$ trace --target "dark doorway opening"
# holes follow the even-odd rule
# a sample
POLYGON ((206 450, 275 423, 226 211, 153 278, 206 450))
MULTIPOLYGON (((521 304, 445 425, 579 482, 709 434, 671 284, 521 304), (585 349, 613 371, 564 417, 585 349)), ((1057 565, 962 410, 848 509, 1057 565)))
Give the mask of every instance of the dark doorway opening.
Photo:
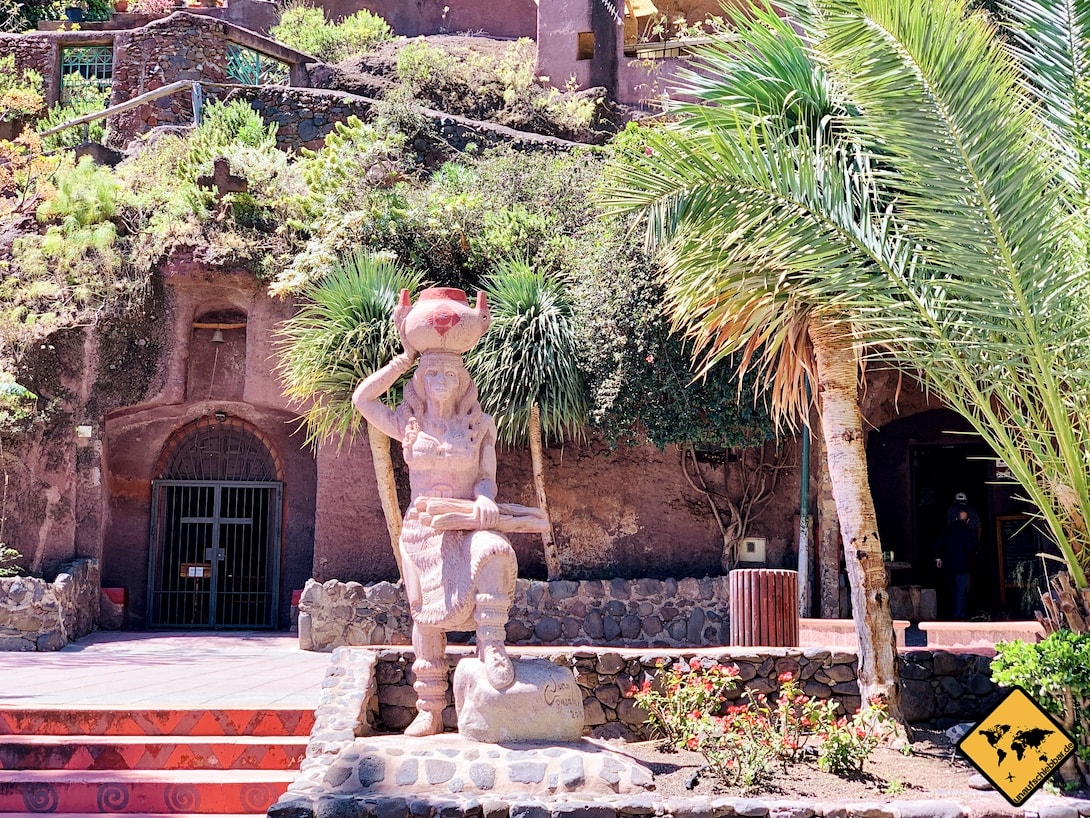
POLYGON ((989 447, 981 443, 915 445, 911 447, 913 520, 917 560, 924 575, 931 574, 928 584, 939 589, 940 616, 949 615, 948 600, 944 599, 942 578, 934 567, 934 545, 947 523, 949 510, 955 505, 955 495, 960 492, 967 495, 969 507, 975 509, 980 518, 981 536, 969 594, 969 615, 992 614, 1000 604, 997 562, 995 558, 995 512, 991 504, 992 494, 987 483, 994 479, 995 457, 989 447))

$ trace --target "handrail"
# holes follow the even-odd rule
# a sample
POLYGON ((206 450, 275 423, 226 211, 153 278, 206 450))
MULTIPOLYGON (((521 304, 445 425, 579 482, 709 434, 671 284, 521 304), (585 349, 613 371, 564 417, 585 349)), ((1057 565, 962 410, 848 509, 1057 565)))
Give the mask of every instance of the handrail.
POLYGON ((135 108, 141 105, 188 88, 191 88, 194 122, 199 124, 202 101, 202 83, 197 80, 181 80, 139 95, 126 101, 99 111, 86 114, 40 133, 44 137, 75 126, 86 125, 98 119, 135 108))

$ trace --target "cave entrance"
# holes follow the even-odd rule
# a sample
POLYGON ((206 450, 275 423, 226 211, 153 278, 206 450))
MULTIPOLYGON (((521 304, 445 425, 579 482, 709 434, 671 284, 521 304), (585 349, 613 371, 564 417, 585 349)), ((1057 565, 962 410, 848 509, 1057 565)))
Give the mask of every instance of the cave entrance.
POLYGON ((148 618, 150 627, 247 629, 275 627, 278 603, 283 482, 277 480, 276 461, 269 449, 241 420, 225 419, 199 422, 166 445, 162 479, 153 480, 148 618))

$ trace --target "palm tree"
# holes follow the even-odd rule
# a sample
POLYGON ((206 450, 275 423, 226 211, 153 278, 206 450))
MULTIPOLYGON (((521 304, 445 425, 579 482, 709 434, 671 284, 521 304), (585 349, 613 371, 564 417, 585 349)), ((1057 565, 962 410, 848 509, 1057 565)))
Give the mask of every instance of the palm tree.
MULTIPOLYGON (((678 106, 679 124, 652 133, 644 151, 629 150, 613 172, 612 195, 616 208, 648 212, 650 237, 663 241, 674 318, 703 346, 709 363, 742 348, 746 364, 760 354, 788 404, 797 379, 782 364, 785 351, 813 349, 826 440, 856 436, 855 427, 830 428, 823 362, 839 349, 856 348, 904 369, 966 418, 1009 467, 1068 565, 1076 604, 1062 614, 1070 628, 1086 628, 1090 598, 1090 368, 1090 277, 1086 276, 1090 106, 1083 97, 1090 74, 1090 4, 1082 0, 1005 0, 1005 11, 1023 24, 1010 48, 999 41, 989 17, 970 11, 966 0, 804 0, 786 5, 803 34, 797 45, 843 95, 845 116, 832 116, 816 134, 772 108, 734 101, 732 76, 709 69, 690 77, 685 90, 704 103, 678 106), (808 325, 784 322, 805 315, 808 325)), ((721 42, 704 54, 723 63, 755 59, 746 32, 739 43, 721 42)), ((861 634, 860 683, 865 696, 874 687, 869 653, 861 634)), ((847 507, 837 495, 849 563, 872 552, 852 549, 847 507)), ((757 16, 784 43, 794 37, 764 8, 757 16)), ((844 474, 830 447, 830 470, 843 487, 844 474)))
MULTIPOLYGON (((306 427, 308 444, 336 441, 339 446, 352 437, 364 421, 351 403, 352 394, 361 379, 384 366, 402 347, 391 317, 402 289, 417 290, 421 285, 421 277, 391 261, 361 252, 340 261, 326 277, 309 285, 302 293, 304 304, 297 314, 282 324, 278 334, 280 360, 277 368, 284 385, 284 394, 304 410, 301 417, 306 427)), ((370 424, 366 424, 380 501, 399 573, 402 569, 398 545, 402 517, 398 502, 389 437, 370 424)), ((391 393, 389 403, 396 403, 391 393)))
MULTIPOLYGON (((525 259, 499 261, 485 283, 492 316, 491 328, 467 355, 467 365, 478 386, 482 405, 495 418, 500 441, 517 446, 528 441, 531 453, 533 477, 539 506, 549 518, 544 473, 543 442, 576 434, 587 415, 587 393, 578 367, 572 313, 562 282, 534 269, 525 259)), ((542 536, 546 567, 549 580, 561 578, 561 564, 550 524, 542 536)))
POLYGON ((829 268, 841 264, 843 253, 812 252, 811 248, 832 246, 821 224, 806 223, 803 213, 777 231, 791 266, 782 273, 761 244, 735 238, 791 217, 791 203, 821 192, 849 203, 846 185, 814 160, 805 170, 795 158, 827 153, 847 109, 837 98, 834 85, 790 25, 765 8, 752 16, 733 14, 739 36, 702 52, 707 70, 690 76, 686 89, 704 104, 680 106, 675 126, 654 132, 611 167, 608 196, 614 210, 646 213, 649 242, 660 246, 674 322, 705 352, 704 371, 732 353, 740 352, 740 374, 756 363, 767 373, 773 412, 782 420, 809 416, 804 383, 809 374, 815 389, 852 594, 853 612, 860 643, 859 682, 864 701, 880 696, 896 719, 900 717, 893 633, 886 578, 868 480, 858 393, 859 371, 852 313, 838 305, 833 291, 808 292, 829 268), (772 182, 783 187, 770 196, 772 182))

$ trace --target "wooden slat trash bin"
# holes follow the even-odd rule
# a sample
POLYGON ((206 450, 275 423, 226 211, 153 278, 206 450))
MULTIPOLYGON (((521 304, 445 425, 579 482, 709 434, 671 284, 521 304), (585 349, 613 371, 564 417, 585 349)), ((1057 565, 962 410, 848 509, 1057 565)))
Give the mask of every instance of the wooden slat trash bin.
POLYGON ((799 646, 798 577, 797 571, 776 569, 738 569, 730 572, 728 577, 731 645, 741 646, 794 647, 799 646))

